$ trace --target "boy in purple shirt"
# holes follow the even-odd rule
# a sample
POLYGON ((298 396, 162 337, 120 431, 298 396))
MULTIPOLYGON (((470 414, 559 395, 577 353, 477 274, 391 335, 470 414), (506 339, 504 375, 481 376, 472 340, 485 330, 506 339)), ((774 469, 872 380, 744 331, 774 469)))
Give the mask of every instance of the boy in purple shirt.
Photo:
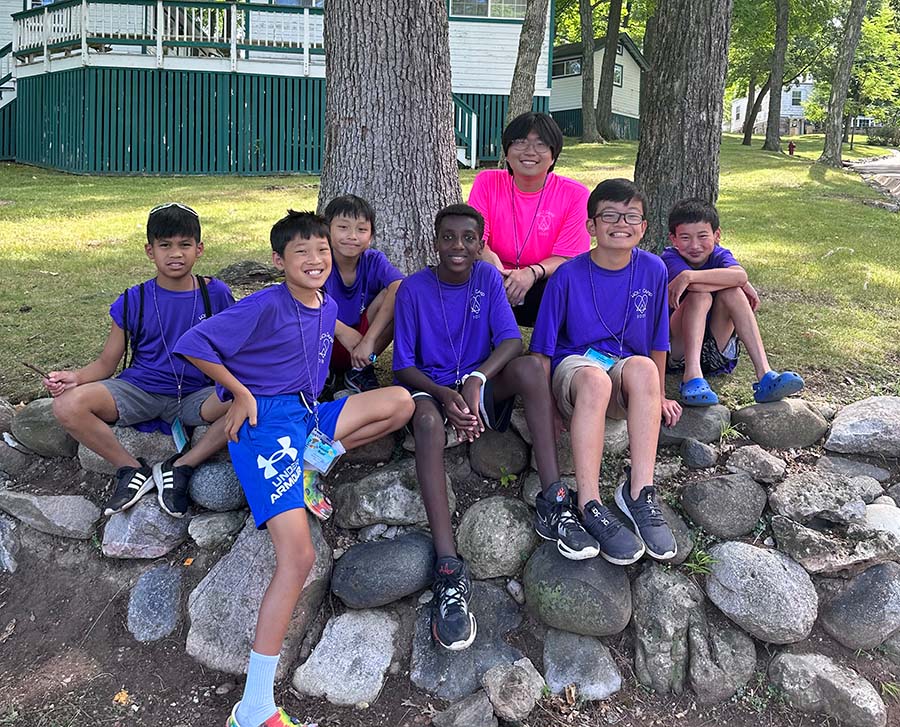
POLYGON ((671 246, 662 251, 662 259, 667 267, 671 342, 670 371, 684 372, 680 390, 683 404, 694 406, 708 406, 718 403, 718 397, 703 376, 731 373, 737 363, 740 341, 745 344, 759 382, 753 385, 755 400, 760 403, 776 401, 801 390, 804 384, 801 376, 791 371, 775 372, 770 368, 754 312, 760 300, 749 282, 746 272, 727 249, 720 246, 719 218, 714 206, 699 199, 688 199, 677 203, 670 212, 668 221, 671 246))
POLYGON ((314 561, 315 555, 304 505, 304 465, 327 469, 327 461, 318 461, 322 442, 342 443, 345 450, 361 446, 405 425, 414 408, 407 390, 391 387, 332 402, 317 402, 327 375, 338 305, 322 290, 332 266, 327 222, 316 214, 291 212, 272 227, 270 238, 274 265, 285 273, 285 283, 253 293, 228 310, 188 332, 178 343, 175 350, 216 381, 220 391, 234 400, 225 421, 230 453, 257 526, 268 529, 275 548, 277 567, 261 603, 243 698, 232 710, 226 727, 276 727, 297 724, 275 705, 273 684, 280 651, 295 606, 314 561))
POLYGON ((393 366, 397 380, 414 392, 415 410, 412 421, 417 472, 436 552, 432 632, 435 640, 450 651, 469 647, 476 636, 476 621, 469 609, 471 586, 466 565, 457 555, 452 531, 443 458, 445 438, 444 422, 448 419, 460 438, 471 442, 488 427, 503 432, 508 426, 516 394, 523 396, 527 422, 532 435, 543 492, 538 498, 537 533, 558 543, 559 552, 572 559, 589 558, 598 554, 598 544, 584 532, 571 508, 568 490, 560 485, 553 427, 552 400, 538 360, 522 354, 521 336, 505 294, 502 275, 492 266, 478 259, 483 247, 484 221, 479 212, 467 205, 452 205, 439 211, 435 220, 435 248, 440 264, 413 274, 402 283, 397 296, 393 366))
POLYGON ((337 340, 329 368, 337 375, 343 375, 344 384, 351 390, 357 392, 377 389, 379 385, 373 365, 375 358, 383 352, 393 338, 394 298, 403 276, 388 260, 384 253, 370 248, 375 232, 375 212, 366 200, 354 195, 336 197, 327 205, 324 214, 330 228, 333 264, 325 289, 338 305, 337 340))
POLYGON ((203 319, 228 308, 234 302, 229 287, 220 281, 192 274, 193 265, 203 252, 199 215, 186 205, 171 203, 154 208, 148 216, 146 254, 156 267, 157 277, 126 290, 111 306, 112 327, 100 357, 77 371, 51 371, 43 383, 54 397, 53 410, 58 420, 73 437, 117 468, 115 489, 104 510, 107 516, 130 507, 155 485, 160 506, 173 517, 181 518, 189 509, 188 484, 194 468, 226 444, 223 416, 229 407, 215 397, 207 379, 197 368, 175 357, 172 349, 182 334, 203 319), (190 427, 211 423, 209 431, 195 446, 153 466, 132 456, 119 442, 108 425, 133 426, 159 419, 173 425, 178 436, 181 425, 190 427), (111 378, 124 354, 126 367, 117 378, 111 378))
POLYGON ((682 414, 678 403, 665 398, 664 373, 668 341, 665 267, 659 257, 637 247, 646 230, 644 194, 627 179, 608 179, 596 187, 588 199, 586 228, 596 240, 596 248, 561 265, 548 282, 531 341, 531 350, 541 358, 560 412, 569 423, 580 507, 586 530, 599 542, 601 555, 614 564, 634 563, 644 552, 661 561, 676 555, 675 539, 658 506, 653 476, 661 417, 672 427, 682 414), (615 492, 616 503, 635 527, 635 533, 622 525, 612 511, 599 502, 599 478, 606 418, 627 419, 631 465, 615 492))

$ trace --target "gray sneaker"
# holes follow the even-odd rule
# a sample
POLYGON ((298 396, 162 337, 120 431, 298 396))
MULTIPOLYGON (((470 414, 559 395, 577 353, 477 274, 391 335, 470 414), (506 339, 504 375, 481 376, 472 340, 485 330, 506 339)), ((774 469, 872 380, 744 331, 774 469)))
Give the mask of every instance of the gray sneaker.
POLYGON ((624 481, 615 489, 615 500, 619 508, 632 523, 638 535, 645 545, 646 551, 653 558, 659 560, 668 560, 676 556, 677 548, 673 533, 657 504, 657 493, 655 487, 648 485, 643 487, 636 499, 630 497, 630 468, 626 468, 624 481))
POLYGON ((645 551, 644 545, 638 537, 620 522, 618 518, 606 507, 601 505, 598 501, 592 500, 585 505, 583 519, 586 531, 598 541, 600 549, 600 555, 609 562, 618 565, 628 565, 635 562, 641 558, 645 551))

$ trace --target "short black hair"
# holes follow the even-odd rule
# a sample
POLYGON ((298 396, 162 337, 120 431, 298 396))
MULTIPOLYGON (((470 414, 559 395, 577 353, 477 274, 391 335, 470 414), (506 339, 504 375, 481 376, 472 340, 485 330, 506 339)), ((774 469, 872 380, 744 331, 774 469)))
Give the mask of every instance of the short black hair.
POLYGON ((329 226, 325 218, 311 211, 299 212, 292 210, 288 210, 287 215, 274 224, 270 233, 270 241, 272 250, 282 256, 287 245, 290 241, 296 238, 304 239, 323 238, 330 242, 329 226))
POLYGON ((336 216, 344 216, 352 218, 363 219, 369 222, 373 236, 375 235, 376 223, 375 212, 369 202, 358 196, 351 194, 335 197, 329 202, 324 211, 324 217, 329 226, 336 216))
POLYGON ((678 225, 704 222, 709 223, 714 233, 720 226, 718 213, 714 205, 700 198, 689 198, 677 202, 670 211, 668 218, 669 233, 674 234, 678 225))
POLYGON ((198 245, 201 241, 201 227, 199 217, 196 211, 186 205, 173 202, 160 205, 151 209, 147 221, 146 232, 148 244, 153 245, 156 240, 176 237, 192 238, 198 245))
MULTIPOLYGON (((555 120, 548 114, 533 112, 527 112, 516 117, 507 125, 502 134, 502 147, 505 155, 507 155, 510 147, 516 139, 525 139, 533 130, 538 136, 551 150, 553 161, 549 169, 553 170, 563 147, 563 134, 555 120)), ((512 175, 512 171, 507 163, 507 171, 512 175)))
POLYGON ((470 205, 464 204, 453 204, 443 208, 437 213, 434 224, 435 236, 437 240, 441 224, 446 217, 454 216, 467 217, 475 221, 477 226, 479 238, 483 238, 484 232, 484 219, 480 212, 470 205))
POLYGON ((633 181, 623 178, 614 178, 605 180, 596 186, 589 196, 587 207, 587 216, 591 219, 595 216, 598 205, 602 201, 626 203, 633 200, 640 201, 645 217, 647 212, 647 203, 645 195, 633 181))

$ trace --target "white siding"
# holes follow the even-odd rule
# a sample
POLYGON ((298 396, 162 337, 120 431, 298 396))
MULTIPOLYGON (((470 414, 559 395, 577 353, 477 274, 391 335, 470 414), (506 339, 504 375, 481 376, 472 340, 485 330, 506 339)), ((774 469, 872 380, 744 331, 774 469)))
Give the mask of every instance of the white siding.
POLYGON ((0 48, 13 41, 12 40, 13 32, 13 22, 11 17, 12 13, 18 12, 23 9, 21 0, 0 0, 0 48))
MULTIPOLYGON (((628 51, 623 49, 622 55, 617 55, 616 63, 623 66, 623 83, 621 87, 613 86, 612 113, 639 119, 640 67, 628 51)), ((582 79, 580 75, 554 79, 550 102, 550 111, 557 111, 581 108, 581 89, 582 79)), ((599 87, 602 66, 603 50, 597 50, 594 54, 594 73, 595 83, 599 87)))

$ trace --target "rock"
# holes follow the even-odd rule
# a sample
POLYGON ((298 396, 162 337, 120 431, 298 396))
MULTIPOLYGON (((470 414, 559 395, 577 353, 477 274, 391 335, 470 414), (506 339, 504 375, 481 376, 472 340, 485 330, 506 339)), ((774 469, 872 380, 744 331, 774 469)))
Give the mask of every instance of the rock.
POLYGON ((818 608, 818 596, 806 571, 794 561, 778 551, 764 549, 740 542, 726 542, 715 545, 709 552, 714 561, 706 581, 706 592, 711 601, 730 619, 742 629, 763 641, 779 644, 800 641, 808 636, 816 619, 818 608))
POLYGON ((77 539, 89 539, 94 532, 95 526, 101 515, 100 509, 84 497, 75 495, 39 496, 0 488, 0 510, 4 511, 26 525, 44 533, 61 537, 77 539))
POLYGON ((0 434, 11 431, 11 423, 16 413, 16 409, 9 401, 4 398, 0 397, 0 434))
POLYGON ((900 457, 900 397, 892 396, 875 396, 852 404, 840 410, 833 421, 831 431, 825 445, 826 449, 836 452, 896 458, 900 457))
POLYGON ((726 466, 729 471, 735 473, 744 472, 758 482, 769 484, 775 483, 783 477, 786 469, 786 463, 781 459, 770 454, 756 444, 737 448, 727 460, 726 466))
POLYGON ((164 556, 186 540, 188 532, 189 518, 175 519, 161 510, 154 496, 145 496, 129 510, 112 515, 105 526, 101 549, 105 557, 120 558, 139 558, 150 559, 164 556))
POLYGON ((900 504, 900 483, 890 485, 887 490, 887 495, 891 497, 896 503, 900 504))
POLYGON ((434 727, 498 727, 498 721, 494 715, 493 708, 485 692, 481 690, 454 703, 447 709, 434 715, 431 722, 434 727))
POLYGON ((570 561, 559 554, 555 543, 547 542, 540 546, 531 557, 525 567, 523 581, 529 611, 549 626, 583 635, 602 636, 620 633, 627 626, 632 614, 631 592, 625 569, 611 564, 599 557, 583 561, 570 561))
POLYGON ((343 463, 367 465, 373 465, 382 464, 388 462, 392 459, 396 442, 395 435, 391 433, 365 445, 353 449, 349 451, 342 457, 343 463))
POLYGON ((684 509, 690 518, 707 532, 717 537, 725 539, 737 538, 752 532, 762 514, 767 501, 766 491, 745 473, 720 476, 688 484, 682 491, 681 500, 684 509))
POLYGON ((196 468, 189 482, 189 494, 192 501, 204 508, 216 512, 225 512, 243 509, 247 507, 247 501, 243 490, 230 461, 206 461, 196 468))
MULTIPOLYGON (((207 667, 232 674, 244 674, 254 636, 260 602, 274 572, 275 562, 274 548, 267 530, 256 530, 250 517, 230 551, 216 563, 190 595, 188 605, 191 626, 186 641, 186 652, 207 667)), ((317 520, 309 518, 310 531, 316 556, 315 562, 306 580, 298 603, 294 610, 281 653, 277 679, 281 679, 295 659, 308 626, 317 614, 327 589, 332 564, 331 549, 324 539, 317 520)))
POLYGON ((237 262, 227 266, 216 273, 215 277, 225 282, 229 285, 247 285, 274 281, 282 274, 273 266, 260 263, 256 261, 247 260, 237 262))
POLYGON ((486 430, 482 435, 469 445, 469 459, 472 469, 485 478, 498 480, 507 474, 520 474, 528 465, 528 447, 522 439, 513 431, 501 432, 486 430))
POLYGON ((716 448, 710 444, 706 444, 692 438, 685 438, 680 445, 680 454, 683 462, 688 468, 695 469, 703 469, 713 467, 717 464, 718 458, 718 452, 716 448))
POLYGON ((331 583, 331 591, 350 608, 373 608, 396 601, 430 586, 432 582, 435 558, 431 536, 421 532, 413 532, 394 539, 355 545, 349 548, 334 567, 331 583))
POLYGON ((687 559, 692 551, 694 546, 693 540, 690 529, 685 522, 681 515, 662 500, 658 500, 657 503, 667 523, 672 531, 675 538, 677 548, 676 555, 666 563, 673 565, 679 565, 687 559))
POLYGON ((762 447, 774 449, 805 448, 816 444, 825 434, 828 429, 828 422, 815 410, 803 400, 790 398, 775 402, 751 405, 735 411, 732 417, 732 422, 740 431, 762 447))
POLYGON ((127 622, 128 629, 138 642, 151 642, 164 638, 174 632, 180 618, 182 569, 168 565, 161 565, 144 572, 138 580, 131 592, 129 600, 127 622))
POLYGON ((515 723, 524 720, 530 713, 541 696, 545 683, 529 659, 523 658, 512 664, 498 664, 486 672, 482 679, 483 686, 497 716, 504 720, 515 723))
POLYGON ((560 694, 571 684, 575 684, 579 698, 590 701, 607 699, 622 688, 622 677, 607 647, 599 640, 590 636, 584 636, 554 629, 549 629, 544 640, 543 663, 546 682, 552 693, 560 694))
POLYGON ((768 676, 773 685, 783 691, 786 703, 803 712, 821 714, 832 717, 851 727, 883 727, 886 723, 886 709, 883 701, 873 686, 853 670, 840 666, 825 655, 780 653, 772 661, 768 670, 768 676))
MULTIPOLYGON (((892 507, 897 507, 897 502, 891 497, 887 495, 883 495, 874 499, 872 503, 874 505, 884 505, 892 507)), ((867 519, 868 521, 868 514, 867 519)))
POLYGON ((46 457, 73 457, 77 449, 77 443, 63 428, 56 419, 52 410, 53 400, 49 398, 35 399, 13 417, 11 428, 13 436, 23 445, 34 452, 46 457))
POLYGON ((24 474, 28 469, 38 458, 34 455, 28 454, 8 445, 8 444, 0 438, 0 473, 4 473, 11 478, 18 478, 24 474))
MULTIPOLYGON (((427 517, 418 486, 414 459, 409 459, 383 467, 355 482, 344 483, 334 489, 331 496, 335 511, 335 523, 341 528, 354 529, 377 523, 389 525, 427 525, 427 517)), ((455 510, 456 499, 448 476, 447 488, 451 514, 455 510)))
POLYGON ((882 643, 881 648, 882 653, 895 665, 900 665, 900 632, 897 632, 882 643))
MULTIPOLYGON (((167 435, 160 432, 145 433, 131 427, 114 427, 110 428, 122 447, 136 458, 142 458, 150 465, 164 461, 176 451, 175 445, 171 435, 167 435)), ((77 452, 79 462, 82 468, 88 471, 111 475, 115 474, 117 468, 83 445, 78 445, 77 452)))
POLYGON ((188 534, 200 548, 213 549, 226 542, 241 529, 246 519, 246 511, 233 511, 221 513, 204 513, 191 518, 188 528, 188 534))
POLYGON ((452 701, 472 693, 480 688, 480 680, 484 673, 497 664, 511 664, 523 656, 519 650, 507 644, 504 636, 521 624, 522 614, 515 602, 499 586, 474 580, 471 605, 477 620, 477 637, 470 647, 462 651, 452 652, 434 644, 431 633, 431 605, 421 609, 416 620, 410 667, 410 679, 417 687, 439 698, 452 701))
POLYGON ((4 515, 0 515, 0 569, 4 570, 9 573, 14 573, 18 566, 16 559, 20 549, 20 541, 17 531, 17 524, 15 520, 4 515))
POLYGON ((731 423, 731 411, 723 405, 714 405, 707 407, 684 407, 682 416, 674 428, 662 426, 660 430, 659 443, 662 446, 678 445, 685 439, 691 438, 704 443, 718 442, 723 432, 731 423))
POLYGON ((350 706, 363 702, 372 703, 376 701, 384 684, 385 676, 393 658, 399 623, 395 617, 385 612, 367 610, 363 611, 349 611, 328 621, 323 634, 308 660, 295 671, 291 685, 300 693, 312 696, 324 696, 332 704, 350 706))
POLYGON ((507 593, 520 605, 525 605, 525 597, 524 588, 520 582, 514 579, 512 579, 507 582, 506 589, 507 593))
MULTIPOLYGON (((445 450, 457 447, 465 441, 458 439, 455 429, 449 423, 445 425, 445 443, 444 448, 445 450)), ((415 453, 415 439, 412 433, 407 430, 401 447, 406 451, 411 453, 415 453)))
POLYGON ((687 679, 699 702, 703 704, 713 704, 728 700, 751 680, 756 666, 756 650, 753 640, 739 629, 729 628, 719 628, 708 623, 705 618, 691 619, 688 631, 690 655, 687 679))
POLYGON ((875 649, 900 628, 900 565, 890 562, 875 565, 851 579, 841 591, 822 606, 820 616, 820 624, 835 640, 850 649, 875 649))
POLYGON ((463 515, 457 533, 457 545, 459 553, 467 560, 472 576, 478 580, 504 576, 512 576, 518 573, 540 541, 534 530, 532 511, 515 497, 493 496, 474 503, 463 515))
MULTIPOLYGON (((539 476, 536 471, 530 471, 525 478, 521 488, 521 498, 523 502, 531 508, 535 508, 535 499, 542 488, 539 476)), ((574 476, 564 475, 561 478, 561 482, 571 490, 577 493, 577 483, 574 476)))
POLYGON ((807 523, 816 519, 843 524, 854 522, 860 523, 865 521, 865 504, 884 493, 880 484, 872 478, 864 476, 849 478, 839 475, 815 471, 791 475, 782 482, 769 497, 770 506, 777 513, 801 523, 807 523))
POLYGON ((900 509, 894 504, 888 504, 874 503, 866 506, 865 528, 871 530, 879 530, 893 534, 900 541, 900 509))
POLYGON ((388 526, 382 523, 377 523, 361 528, 358 532, 358 537, 361 542, 370 542, 378 539, 387 531, 388 526))
POLYGON ((817 461, 816 466, 818 470, 840 475, 848 478, 863 475, 873 478, 882 483, 889 479, 890 474, 888 470, 869 463, 832 455, 824 455, 817 461))

